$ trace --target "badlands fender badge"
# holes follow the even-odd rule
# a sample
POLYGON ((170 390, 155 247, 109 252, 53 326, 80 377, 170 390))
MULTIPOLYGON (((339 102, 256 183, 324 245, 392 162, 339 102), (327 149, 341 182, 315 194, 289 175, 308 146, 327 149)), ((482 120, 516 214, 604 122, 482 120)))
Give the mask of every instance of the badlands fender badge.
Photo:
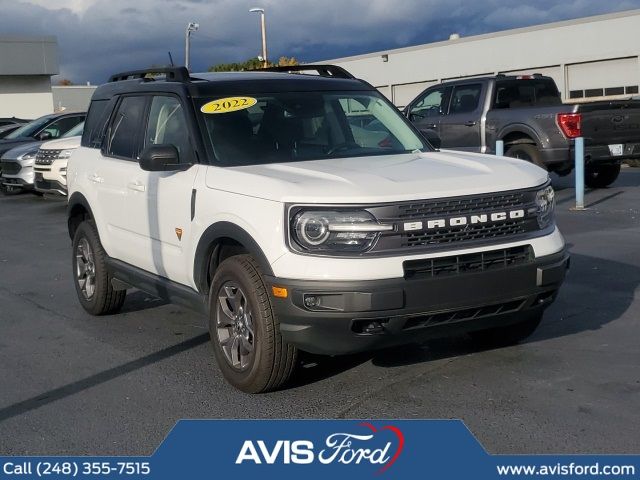
POLYGON ((240 96, 238 97, 229 97, 223 98, 206 103, 200 109, 201 112, 207 114, 219 114, 232 112, 249 108, 257 103, 257 98, 240 96))

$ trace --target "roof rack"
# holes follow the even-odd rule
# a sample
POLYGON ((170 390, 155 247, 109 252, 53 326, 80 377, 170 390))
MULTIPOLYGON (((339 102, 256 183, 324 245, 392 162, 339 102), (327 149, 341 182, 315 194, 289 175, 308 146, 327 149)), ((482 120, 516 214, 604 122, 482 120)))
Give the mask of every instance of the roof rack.
POLYGON ((308 71, 316 71, 320 76, 347 79, 353 79, 357 78, 340 66, 327 64, 310 64, 306 65, 278 66, 252 70, 255 71, 280 72, 286 73, 308 71))
POLYGON ((116 82, 133 79, 140 79, 145 78, 150 74, 165 74, 166 80, 170 81, 185 82, 190 82, 190 76, 188 70, 184 67, 152 67, 147 69, 131 71, 114 74, 109 78, 109 82, 116 82))

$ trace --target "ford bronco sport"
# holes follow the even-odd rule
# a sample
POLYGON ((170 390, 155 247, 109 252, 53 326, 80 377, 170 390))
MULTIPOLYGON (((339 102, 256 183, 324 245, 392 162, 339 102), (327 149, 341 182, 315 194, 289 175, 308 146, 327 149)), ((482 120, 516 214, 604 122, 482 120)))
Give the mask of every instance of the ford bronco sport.
POLYGON ((427 338, 465 331, 482 344, 514 344, 532 333, 563 282, 568 261, 564 240, 554 222, 554 193, 545 170, 520 160, 470 153, 436 151, 376 89, 335 66, 309 66, 284 68, 295 73, 266 71, 191 75, 183 68, 153 70, 166 76, 149 78, 147 70, 115 75, 93 95, 80 147, 72 154, 68 168, 68 229, 73 242, 73 271, 80 304, 92 315, 115 313, 123 304, 127 289, 134 287, 206 314, 216 361, 228 382, 247 393, 274 390, 286 382, 296 366, 298 351, 336 355, 422 341, 427 338), (301 70, 317 70, 315 75, 302 74, 301 70))

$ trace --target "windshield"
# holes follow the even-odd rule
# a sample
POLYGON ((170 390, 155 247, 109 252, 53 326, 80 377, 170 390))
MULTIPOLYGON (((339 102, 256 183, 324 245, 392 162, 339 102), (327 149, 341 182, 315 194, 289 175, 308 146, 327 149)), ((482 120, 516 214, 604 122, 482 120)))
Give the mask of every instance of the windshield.
POLYGON ((51 116, 44 116, 24 125, 7 135, 4 139, 14 139, 22 137, 30 137, 35 134, 51 120, 51 116))
POLYGON ((218 162, 224 165, 243 165, 323 159, 356 156, 374 156, 407 153, 428 148, 423 140, 410 128, 402 115, 375 92, 288 92, 216 99, 201 99, 198 106, 206 127, 205 137, 210 142, 218 162))
POLYGON ((81 136, 83 132, 85 122, 83 121, 71 129, 61 137, 66 137, 81 136))

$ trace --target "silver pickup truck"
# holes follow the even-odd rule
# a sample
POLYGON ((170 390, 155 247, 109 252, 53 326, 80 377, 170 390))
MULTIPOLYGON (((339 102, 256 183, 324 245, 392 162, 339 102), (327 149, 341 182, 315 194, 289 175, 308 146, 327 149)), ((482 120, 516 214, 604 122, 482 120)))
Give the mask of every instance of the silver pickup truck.
POLYGON ((430 138, 436 132, 442 148, 490 153, 494 153, 496 140, 504 140, 505 155, 529 161, 560 175, 569 174, 573 169, 574 139, 581 136, 585 138, 585 183, 592 188, 606 187, 615 181, 619 173, 622 160, 640 158, 640 100, 618 100, 576 104, 564 104, 553 78, 535 74, 515 76, 500 75, 447 82, 432 86, 423 92, 404 109, 404 113, 420 130, 427 131, 430 138))

